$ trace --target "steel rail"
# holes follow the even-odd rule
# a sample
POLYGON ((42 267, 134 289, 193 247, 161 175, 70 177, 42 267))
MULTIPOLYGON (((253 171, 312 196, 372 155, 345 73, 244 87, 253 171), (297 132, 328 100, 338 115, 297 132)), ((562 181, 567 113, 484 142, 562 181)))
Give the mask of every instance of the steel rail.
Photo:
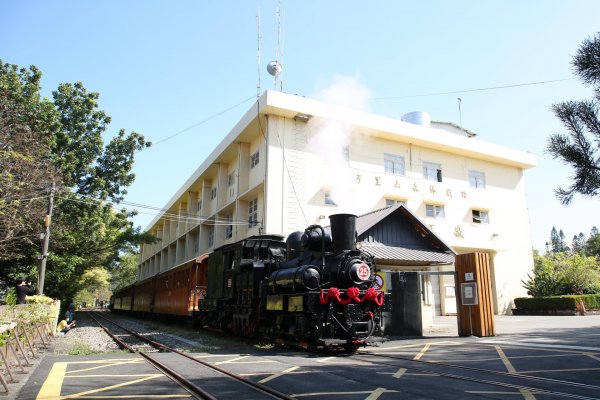
POLYGON ((160 350, 172 352, 220 373, 238 381, 257 390, 268 394, 278 399, 285 400, 294 400, 293 398, 287 395, 265 385, 251 381, 218 367, 190 356, 190 355, 145 337, 118 324, 105 316, 99 314, 99 316, 123 330, 140 339, 146 342, 152 346, 160 350))
MULTIPOLYGON (((379 363, 365 359, 360 355, 367 356, 365 355, 424 365, 431 368, 421 367, 411 367, 406 369, 412 369, 419 372, 432 373, 437 375, 454 379, 475 382, 521 390, 527 390, 533 393, 544 394, 582 400, 600 400, 600 397, 592 397, 570 393, 561 392, 552 390, 510 383, 489 380, 450 373, 436 370, 436 367, 442 367, 465 370, 520 379, 527 381, 537 381, 542 382, 588 389, 600 389, 600 387, 576 382, 564 381, 541 377, 519 374, 511 374, 506 372, 489 370, 479 368, 463 366, 447 363, 440 363, 414 359, 400 356, 393 356, 365 351, 361 351, 361 354, 357 354, 347 357, 378 365, 379 363)), ((387 365, 398 366, 390 363, 382 363, 387 365)))
POLYGON ((218 400, 218 399, 202 389, 168 367, 144 353, 137 350, 124 342, 115 335, 91 313, 89 313, 90 317, 122 348, 128 350, 129 352, 138 354, 158 370, 197 398, 207 400, 218 400))
POLYGON ((378 356, 393 359, 413 361, 428 365, 442 366, 451 368, 491 374, 527 380, 547 382, 561 385, 579 387, 587 389, 598 390, 600 391, 600 386, 577 382, 563 380, 551 378, 534 376, 520 373, 512 373, 481 368, 459 365, 445 362, 427 361, 421 359, 417 360, 400 356, 396 356, 374 353, 362 350, 359 354, 355 354, 355 356, 366 355, 378 356))

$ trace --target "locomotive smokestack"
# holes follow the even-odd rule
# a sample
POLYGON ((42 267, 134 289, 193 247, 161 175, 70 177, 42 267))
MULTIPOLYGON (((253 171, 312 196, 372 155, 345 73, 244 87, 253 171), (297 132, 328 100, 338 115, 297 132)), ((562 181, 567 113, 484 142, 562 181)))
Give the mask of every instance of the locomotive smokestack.
POLYGON ((334 250, 334 254, 338 254, 345 250, 355 250, 356 248, 355 244, 356 234, 356 220, 357 216, 352 214, 334 214, 329 217, 331 225, 331 232, 334 250))

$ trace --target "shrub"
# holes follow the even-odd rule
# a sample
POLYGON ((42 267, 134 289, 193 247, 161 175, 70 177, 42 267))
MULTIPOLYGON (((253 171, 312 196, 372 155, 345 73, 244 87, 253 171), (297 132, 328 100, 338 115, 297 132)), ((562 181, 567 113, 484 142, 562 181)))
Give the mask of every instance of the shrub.
POLYGON ((515 298, 514 302, 517 309, 522 310, 536 311, 541 310, 574 310, 577 308, 577 304, 582 302, 588 310, 591 309, 600 309, 600 294, 590 294, 588 295, 569 295, 561 296, 537 297, 529 297, 515 298))

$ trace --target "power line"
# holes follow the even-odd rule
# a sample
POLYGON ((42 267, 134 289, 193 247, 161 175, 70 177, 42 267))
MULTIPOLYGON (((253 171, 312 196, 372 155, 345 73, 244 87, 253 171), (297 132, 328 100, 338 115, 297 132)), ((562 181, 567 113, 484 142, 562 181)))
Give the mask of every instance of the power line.
MULTIPOLYGON (((135 207, 150 209, 158 212, 155 213, 143 212, 136 209, 132 210, 139 213, 153 216, 160 215, 163 220, 174 222, 190 222, 207 223, 210 225, 220 226, 237 225, 242 226, 248 224, 248 221, 244 220, 229 219, 221 217, 194 216, 186 213, 184 214, 169 213, 167 209, 141 204, 123 201, 118 204, 128 205, 135 207)), ((95 198, 91 196, 78 194, 84 198, 83 199, 65 198, 67 197, 57 196, 60 200, 77 202, 99 206, 104 200, 95 198)), ((112 206, 112 202, 106 202, 106 206, 112 206)))
POLYGON ((577 78, 566 78, 562 79, 543 81, 522 83, 491 87, 461 90, 445 92, 441 92, 421 94, 410 95, 404 96, 397 96, 381 97, 373 98, 373 100, 387 100, 400 99, 420 97, 433 96, 455 94, 467 93, 472 92, 494 90, 526 86, 546 84, 567 81, 571 80, 575 80, 577 78))
POLYGON ((255 99, 256 95, 254 95, 244 100, 217 113, 210 116, 203 120, 198 122, 167 137, 163 139, 157 141, 152 144, 154 145, 160 144, 173 138, 192 129, 205 123, 233 109, 251 100, 255 99))

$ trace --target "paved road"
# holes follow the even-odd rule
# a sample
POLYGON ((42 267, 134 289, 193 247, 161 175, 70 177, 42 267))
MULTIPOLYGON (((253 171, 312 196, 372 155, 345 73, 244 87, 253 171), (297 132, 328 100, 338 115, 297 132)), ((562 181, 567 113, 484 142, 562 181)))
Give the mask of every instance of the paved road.
MULTIPOLYGON (((570 317, 502 316, 496 318, 497 336, 490 338, 456 338, 455 320, 447 317, 436 318, 433 336, 426 338, 390 341, 379 347, 367 349, 354 356, 309 353, 278 348, 258 349, 250 347, 243 353, 216 352, 195 354, 195 356, 299 399, 470 399, 488 398, 501 399, 600 398, 600 316, 570 317)), ((180 398, 190 396, 133 355, 114 354, 80 357, 46 357, 18 399, 115 398, 141 399, 180 398)), ((229 392, 224 398, 232 398, 229 392)))

